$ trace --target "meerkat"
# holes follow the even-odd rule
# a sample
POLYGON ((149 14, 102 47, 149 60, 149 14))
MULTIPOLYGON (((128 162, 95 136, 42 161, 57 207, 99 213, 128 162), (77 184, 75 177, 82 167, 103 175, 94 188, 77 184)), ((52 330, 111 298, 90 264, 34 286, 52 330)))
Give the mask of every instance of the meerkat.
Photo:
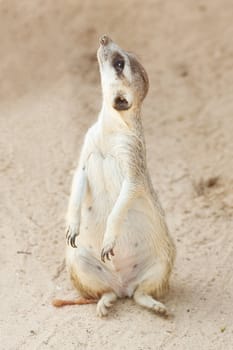
POLYGON ((166 306, 157 300, 168 290, 169 279, 175 256, 175 247, 169 234, 164 214, 157 195, 153 188, 147 166, 145 142, 141 118, 141 111, 142 103, 148 91, 149 85, 147 73, 135 55, 122 49, 106 35, 100 37, 100 46, 97 53, 101 79, 103 102, 97 121, 87 132, 82 149, 78 167, 74 174, 67 215, 67 246, 66 257, 67 267, 73 282, 79 293, 80 297, 75 301, 68 301, 56 300, 53 305, 58 306, 69 304, 81 304, 97 302, 97 315, 106 316, 109 309, 118 298, 129 297, 134 299, 137 304, 161 314, 167 314, 166 306))

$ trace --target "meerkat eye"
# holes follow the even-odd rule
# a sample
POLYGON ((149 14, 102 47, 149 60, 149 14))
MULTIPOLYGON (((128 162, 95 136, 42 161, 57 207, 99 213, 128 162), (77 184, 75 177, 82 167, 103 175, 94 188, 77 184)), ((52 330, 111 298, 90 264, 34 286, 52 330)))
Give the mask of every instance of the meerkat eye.
POLYGON ((114 66, 117 71, 122 71, 124 68, 124 61, 122 60, 118 60, 115 64, 114 66))
POLYGON ((117 72, 118 73, 122 72, 124 68, 125 64, 124 58, 119 55, 117 55, 113 61, 113 66, 117 72))

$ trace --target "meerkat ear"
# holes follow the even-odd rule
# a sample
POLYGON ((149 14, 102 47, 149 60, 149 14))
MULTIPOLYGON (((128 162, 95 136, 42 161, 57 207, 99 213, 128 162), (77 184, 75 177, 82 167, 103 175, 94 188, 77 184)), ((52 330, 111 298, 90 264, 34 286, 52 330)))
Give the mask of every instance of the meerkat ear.
POLYGON ((149 89, 149 79, 146 71, 142 65, 138 60, 134 54, 130 53, 129 52, 128 56, 130 63, 131 69, 134 74, 139 74, 141 77, 143 84, 141 91, 142 99, 143 100, 147 94, 149 89))
POLYGON ((125 98, 121 96, 117 96, 114 101, 113 107, 115 107, 113 108, 119 111, 127 110, 131 107, 130 106, 128 102, 125 98))

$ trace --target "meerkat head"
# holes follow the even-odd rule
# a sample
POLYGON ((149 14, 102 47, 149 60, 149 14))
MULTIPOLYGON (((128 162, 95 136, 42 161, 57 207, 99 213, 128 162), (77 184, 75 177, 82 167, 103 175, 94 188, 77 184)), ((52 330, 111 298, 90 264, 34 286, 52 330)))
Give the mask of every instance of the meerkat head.
POLYGON ((149 86, 149 82, 147 74, 145 70, 134 55, 123 50, 108 37, 105 35, 100 38, 100 46, 97 52, 97 54, 100 70, 102 88, 104 101, 108 104, 108 106, 118 111, 126 111, 132 108, 139 108, 148 91, 149 86))

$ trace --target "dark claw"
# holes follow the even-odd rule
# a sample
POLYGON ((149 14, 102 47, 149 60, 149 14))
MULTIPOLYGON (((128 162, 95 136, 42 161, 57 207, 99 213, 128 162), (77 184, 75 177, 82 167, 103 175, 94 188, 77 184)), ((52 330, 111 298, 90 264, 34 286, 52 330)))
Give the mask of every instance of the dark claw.
POLYGON ((101 252, 101 259, 105 264, 105 254, 103 250, 101 252))
POLYGON ((69 246, 70 238, 70 234, 68 234, 66 238, 67 243, 69 246))
POLYGON ((110 255, 113 256, 115 255, 113 251, 113 249, 112 249, 108 252, 104 252, 104 250, 102 250, 101 255, 101 259, 105 264, 105 256, 110 262, 111 258, 110 255))
POLYGON ((78 236, 78 234, 74 234, 72 237, 71 234, 69 230, 69 228, 66 233, 66 239, 67 245, 71 245, 73 248, 77 248, 75 241, 77 236, 78 236))
POLYGON ((70 243, 73 248, 77 248, 75 241, 77 236, 77 234, 75 234, 71 237, 70 242, 70 243))

